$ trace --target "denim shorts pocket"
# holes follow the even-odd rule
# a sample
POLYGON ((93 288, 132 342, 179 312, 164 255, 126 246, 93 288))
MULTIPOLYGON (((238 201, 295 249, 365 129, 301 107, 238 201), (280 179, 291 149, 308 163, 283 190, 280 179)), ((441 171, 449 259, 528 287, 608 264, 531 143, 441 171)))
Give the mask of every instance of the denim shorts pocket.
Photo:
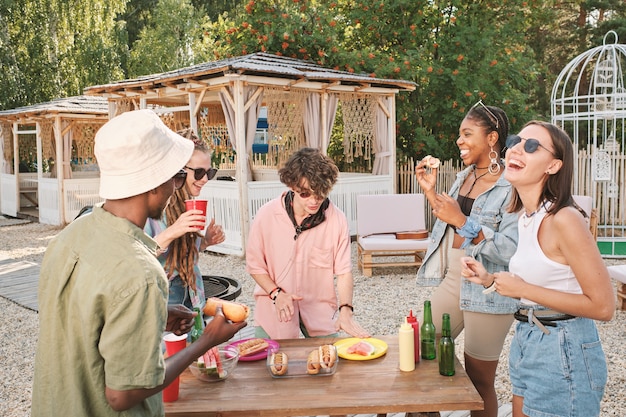
POLYGON ((582 344, 582 348, 585 364, 589 378, 591 389, 597 391, 603 391, 607 381, 607 369, 605 357, 600 341, 588 343, 582 344))

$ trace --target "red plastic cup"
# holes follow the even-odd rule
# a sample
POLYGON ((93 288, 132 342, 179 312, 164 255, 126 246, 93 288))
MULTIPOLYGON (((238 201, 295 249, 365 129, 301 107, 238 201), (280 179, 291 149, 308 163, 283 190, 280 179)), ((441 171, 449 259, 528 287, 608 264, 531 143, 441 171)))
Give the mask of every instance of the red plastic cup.
POLYGON ((167 333, 163 338, 165 343, 166 351, 168 356, 172 356, 186 347, 188 335, 184 334, 179 336, 173 333, 167 333))
MULTIPOLYGON (((187 334, 179 336, 172 333, 168 333, 163 338, 168 356, 172 356, 186 347, 187 341, 187 334)), ((164 402, 173 402, 177 400, 179 396, 179 376, 173 382, 163 389, 162 393, 164 402)))
POLYGON ((162 392, 163 402, 173 402, 179 399, 179 389, 180 377, 176 377, 174 381, 165 388, 164 388, 162 392))
MULTIPOLYGON (((207 200, 198 199, 194 199, 192 200, 185 200, 185 203, 186 211, 193 210, 201 210, 206 219, 207 206, 208 202, 207 200)), ((205 223, 203 223, 202 227, 199 227, 200 230, 204 229, 205 223)))

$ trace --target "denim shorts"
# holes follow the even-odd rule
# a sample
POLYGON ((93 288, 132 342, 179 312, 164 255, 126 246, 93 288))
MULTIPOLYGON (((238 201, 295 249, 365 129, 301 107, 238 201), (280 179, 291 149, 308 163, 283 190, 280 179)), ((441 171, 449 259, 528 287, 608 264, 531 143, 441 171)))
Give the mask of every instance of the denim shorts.
POLYGON ((594 321, 590 319, 577 317, 569 320, 555 321, 556 327, 546 326, 551 334, 547 335, 533 323, 521 322, 516 323, 516 331, 511 344, 509 359, 509 367, 513 395, 524 398, 523 413, 530 417, 589 417, 598 416, 600 412, 600 405, 607 379, 607 369, 605 357, 594 321))
POLYGON ((192 310, 193 308, 190 296, 188 287, 185 285, 180 276, 177 275, 171 279, 169 283, 169 287, 168 304, 182 304, 192 310))

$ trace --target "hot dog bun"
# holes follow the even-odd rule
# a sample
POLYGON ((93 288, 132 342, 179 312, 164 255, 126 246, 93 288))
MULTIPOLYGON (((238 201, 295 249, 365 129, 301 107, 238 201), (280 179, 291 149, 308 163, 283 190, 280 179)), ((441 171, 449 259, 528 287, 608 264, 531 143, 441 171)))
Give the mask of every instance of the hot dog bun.
POLYGON ((286 354, 282 352, 276 352, 271 354, 270 361, 270 369, 273 375, 283 375, 287 372, 288 366, 288 358, 286 354))
POLYGON ((246 341, 237 345, 239 352, 240 356, 246 356, 254 354, 262 351, 268 348, 269 344, 265 339, 259 338, 254 338, 246 341))
POLYGON ((319 372, 320 367, 319 351, 317 348, 309 353, 307 360, 307 373, 312 375, 320 373, 319 372))
POLYGON ((425 162, 425 166, 432 169, 438 168, 440 165, 440 160, 430 155, 425 156, 422 161, 425 162))
POLYGON ((207 299, 203 312, 206 316, 215 316, 217 307, 221 303, 224 316, 229 320, 233 322, 243 322, 248 318, 250 311, 248 306, 238 303, 214 297, 211 297, 207 299))
POLYGON ((326 344, 328 345, 323 345, 319 346, 318 351, 319 357, 319 361, 322 368, 332 368, 337 360, 337 354, 335 346, 326 344))

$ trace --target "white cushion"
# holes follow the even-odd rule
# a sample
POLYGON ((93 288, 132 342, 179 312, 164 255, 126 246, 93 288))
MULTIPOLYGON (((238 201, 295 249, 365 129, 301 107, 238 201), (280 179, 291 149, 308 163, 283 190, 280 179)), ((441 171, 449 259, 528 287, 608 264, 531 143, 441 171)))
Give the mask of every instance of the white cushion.
POLYGON ((378 234, 365 237, 358 236, 358 242, 364 250, 372 251, 379 250, 396 250, 400 251, 405 250, 426 250, 430 241, 429 239, 396 239, 394 234, 378 234))
POLYGON ((375 195, 357 195, 357 234, 361 236, 366 236, 374 234, 379 234, 414 231, 422 230, 426 229, 425 222, 425 203, 423 194, 379 194, 375 195))
POLYGON ((607 267, 608 270, 611 277, 612 278, 626 284, 626 265, 614 265, 616 266, 611 266, 607 267))

